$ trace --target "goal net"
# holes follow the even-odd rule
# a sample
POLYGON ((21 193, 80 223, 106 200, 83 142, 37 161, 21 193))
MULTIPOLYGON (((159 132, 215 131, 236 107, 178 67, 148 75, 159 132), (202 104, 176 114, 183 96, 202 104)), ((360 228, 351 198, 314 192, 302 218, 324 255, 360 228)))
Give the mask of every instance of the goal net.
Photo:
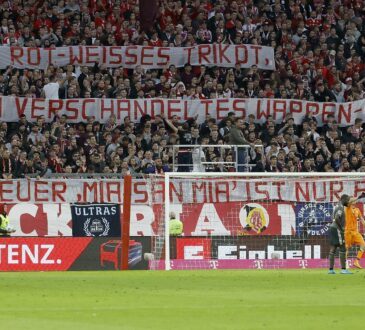
MULTIPOLYGON (((341 195, 346 194, 357 197, 365 190, 365 177, 360 173, 184 173, 166 173, 164 177, 152 176, 146 179, 149 195, 149 203, 153 207, 155 216, 154 225, 155 235, 152 240, 151 252, 144 255, 149 261, 149 269, 231 269, 254 268, 322 268, 328 265, 327 259, 329 250, 328 232, 332 219, 333 210, 341 195), (180 220, 183 226, 181 233, 170 233, 171 213, 175 214, 175 220, 180 220)), ((357 249, 352 248, 348 255, 350 266, 357 249)), ((364 213, 363 203, 355 205, 364 213)), ((360 225, 359 231, 364 232, 360 225)))

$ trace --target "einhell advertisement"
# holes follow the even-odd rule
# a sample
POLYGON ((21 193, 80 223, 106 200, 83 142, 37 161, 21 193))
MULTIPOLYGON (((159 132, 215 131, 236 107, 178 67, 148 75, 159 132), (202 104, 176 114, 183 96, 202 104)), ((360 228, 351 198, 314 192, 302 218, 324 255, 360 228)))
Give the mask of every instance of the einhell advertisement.
MULTIPOLYGON (((0 238, 0 271, 54 271, 77 270, 115 270, 120 269, 121 257, 121 243, 120 239, 116 238, 96 237, 98 238, 87 237, 73 238, 21 238, 10 237, 6 238, 0 238)), ((129 269, 147 269, 147 262, 143 260, 143 254, 151 250, 150 238, 135 237, 137 238, 131 238, 129 245, 129 269)))

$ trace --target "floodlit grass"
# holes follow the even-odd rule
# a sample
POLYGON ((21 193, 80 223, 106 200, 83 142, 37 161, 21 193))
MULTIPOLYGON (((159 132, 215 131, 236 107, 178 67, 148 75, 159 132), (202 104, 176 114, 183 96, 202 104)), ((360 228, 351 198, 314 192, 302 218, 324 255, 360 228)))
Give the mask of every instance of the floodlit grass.
POLYGON ((349 329, 362 326, 365 319, 364 301, 365 285, 365 271, 358 271, 353 275, 327 275, 325 270, 263 270, 223 271, 213 270, 211 271, 138 271, 120 272, 116 271, 82 272, 6 273, 1 273, 1 302, 0 325, 1 329, 48 329, 79 329, 230 329, 349 329))

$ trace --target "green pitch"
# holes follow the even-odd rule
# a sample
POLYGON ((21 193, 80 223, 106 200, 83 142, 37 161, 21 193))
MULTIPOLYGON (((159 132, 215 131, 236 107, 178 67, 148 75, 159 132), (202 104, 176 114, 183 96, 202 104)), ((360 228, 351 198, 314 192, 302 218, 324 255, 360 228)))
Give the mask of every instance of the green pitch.
POLYGON ((365 271, 358 271, 353 275, 327 275, 325 270, 293 270, 289 271, 273 270, 218 271, 185 271, 155 272, 151 271, 103 272, 1 273, 1 300, 0 325, 1 329, 44 329, 87 330, 100 329, 278 329, 349 329, 363 326, 365 319, 365 271))

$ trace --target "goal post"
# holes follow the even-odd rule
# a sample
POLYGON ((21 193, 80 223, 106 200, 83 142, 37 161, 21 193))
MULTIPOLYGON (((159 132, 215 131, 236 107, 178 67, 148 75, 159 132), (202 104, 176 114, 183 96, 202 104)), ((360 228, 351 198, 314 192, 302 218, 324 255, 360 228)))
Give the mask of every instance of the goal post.
MULTIPOLYGON (((152 246, 149 261, 149 269, 166 269, 257 268, 286 268, 327 267, 327 257, 329 245, 327 237, 329 225, 332 221, 332 212, 341 195, 345 193, 352 196, 359 196, 365 189, 365 175, 356 172, 342 173, 208 173, 186 173, 170 172, 160 176, 152 176, 146 179, 151 187, 152 203, 160 204, 161 210, 156 216, 155 222, 157 228, 155 242, 152 246), (180 236, 170 236, 169 215, 172 210, 183 223, 185 232, 180 236), (153 199, 153 187, 156 180, 163 181, 164 197, 159 201, 153 199)), ((364 214, 363 203, 357 205, 364 214)), ((349 252, 349 257, 353 256, 357 249, 349 252)))

